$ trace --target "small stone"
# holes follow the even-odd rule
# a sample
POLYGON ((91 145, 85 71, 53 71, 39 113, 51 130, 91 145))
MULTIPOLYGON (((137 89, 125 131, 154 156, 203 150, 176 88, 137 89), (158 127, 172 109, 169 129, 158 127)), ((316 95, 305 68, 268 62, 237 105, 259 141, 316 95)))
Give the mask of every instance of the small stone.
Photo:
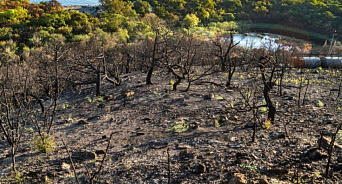
POLYGON ((144 118, 141 120, 145 122, 144 123, 152 122, 151 121, 152 119, 147 117, 145 118, 144 118))
POLYGON ((238 164, 246 164, 250 158, 248 154, 246 153, 241 152, 237 152, 236 155, 236 161, 234 161, 238 164))
POLYGON ((248 183, 246 179, 245 180, 245 175, 241 173, 234 173, 234 174, 228 184, 246 184, 248 183))
POLYGON ((247 123, 244 125, 244 129, 247 129, 254 128, 254 123, 252 122, 248 122, 250 123, 247 123))
POLYGON ((96 155, 105 154, 105 151, 103 150, 96 150, 95 153, 96 155))
POLYGON ((286 99, 288 100, 292 100, 295 99, 291 96, 290 96, 286 99))
POLYGON ((183 144, 180 144, 176 146, 177 149, 182 150, 187 149, 191 149, 191 146, 183 144))
POLYGON ((327 118, 329 119, 325 119, 324 122, 324 123, 328 124, 332 124, 333 123, 333 119, 331 118, 327 118))
POLYGON ((102 138, 103 139, 105 139, 110 138, 106 135, 103 135, 102 138))
POLYGON ((238 116, 230 116, 228 119, 232 121, 237 121, 238 120, 238 116))
POLYGON ((179 158, 183 160, 187 160, 194 159, 195 155, 192 153, 186 150, 182 151, 179 153, 179 158))
POLYGON ((78 123, 80 125, 85 125, 89 123, 84 120, 79 120, 78 123))
POLYGON ((220 116, 218 121, 220 125, 222 125, 226 123, 227 123, 228 118, 224 116, 220 116))
POLYGON ((311 151, 311 149, 309 153, 308 151, 308 157, 313 160, 322 160, 323 158, 327 158, 328 156, 326 153, 318 149, 315 149, 311 151))
POLYGON ((86 120, 89 121, 95 120, 96 121, 97 119, 98 121, 100 116, 93 116, 91 117, 90 117, 86 120))
POLYGON ((231 142, 235 142, 237 139, 237 137, 231 137, 230 140, 231 142))
POLYGON ((64 171, 69 172, 71 167, 69 164, 63 162, 60 167, 60 170, 64 171))
POLYGON ((134 95, 134 91, 129 91, 131 92, 124 93, 124 96, 127 98, 134 95))
POLYGON ((202 174, 200 173, 205 173, 207 170, 205 165, 201 163, 201 164, 196 165, 195 168, 195 173, 202 174))
POLYGON ((194 122, 189 124, 189 128, 193 129, 197 129, 199 127, 200 123, 201 122, 194 122))
POLYGON ((212 93, 205 95, 203 97, 204 100, 211 100, 215 98, 215 95, 212 93))
POLYGON ((325 113, 324 116, 333 116, 333 114, 331 113, 325 113))
POLYGON ((61 124, 67 124, 71 122, 68 120, 64 120, 58 123, 59 124, 63 125, 61 124))

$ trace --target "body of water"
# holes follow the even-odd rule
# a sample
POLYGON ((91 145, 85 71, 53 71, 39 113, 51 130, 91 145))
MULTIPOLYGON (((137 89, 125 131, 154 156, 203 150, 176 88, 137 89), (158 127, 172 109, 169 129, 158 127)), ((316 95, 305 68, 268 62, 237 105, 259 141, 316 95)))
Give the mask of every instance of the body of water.
MULTIPOLYGON (((77 5, 87 6, 89 5, 91 6, 100 5, 100 2, 97 0, 56 0, 59 2, 64 6, 68 6, 77 5)), ((33 3, 39 4, 42 0, 29 0, 33 3)), ((48 0, 44 0, 46 1, 48 0)))
MULTIPOLYGON (((252 33, 247 36, 242 34, 238 34, 234 35, 234 42, 236 43, 240 43, 237 45, 242 46, 248 48, 265 48, 269 50, 275 50, 282 46, 280 43, 277 43, 277 39, 281 38, 283 36, 277 35, 268 36, 270 35, 264 35, 262 38, 257 36, 257 33, 252 33)), ((291 47, 287 46, 285 46, 284 49, 287 50, 291 49, 291 47)))

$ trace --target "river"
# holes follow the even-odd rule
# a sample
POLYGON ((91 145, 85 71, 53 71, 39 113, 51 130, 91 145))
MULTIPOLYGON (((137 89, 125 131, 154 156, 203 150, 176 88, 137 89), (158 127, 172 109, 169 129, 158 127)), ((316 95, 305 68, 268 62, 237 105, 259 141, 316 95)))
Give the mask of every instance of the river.
MULTIPOLYGON (((93 6, 98 5, 100 4, 98 0, 56 0, 59 2, 64 6, 80 5, 85 6, 89 6, 87 5, 93 6)), ((38 4, 38 3, 42 1, 43 0, 31 0, 31 2, 38 4)))

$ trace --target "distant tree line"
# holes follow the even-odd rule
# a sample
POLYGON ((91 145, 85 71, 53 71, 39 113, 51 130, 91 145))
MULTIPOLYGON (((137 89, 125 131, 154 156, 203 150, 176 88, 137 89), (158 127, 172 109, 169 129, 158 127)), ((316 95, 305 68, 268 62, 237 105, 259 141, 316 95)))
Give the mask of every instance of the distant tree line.
POLYGON ((32 39, 40 38, 44 44, 49 34, 62 34, 69 41, 73 41, 79 39, 81 35, 86 35, 99 28, 107 32, 116 32, 122 35, 123 38, 132 40, 138 38, 143 34, 151 32, 151 28, 141 20, 147 15, 152 12, 165 21, 170 25, 177 27, 207 26, 212 22, 235 21, 242 21, 252 23, 272 23, 285 25, 319 33, 331 35, 335 30, 338 34, 342 32, 342 3, 338 0, 237 0, 160 0, 156 1, 148 0, 139 0, 135 1, 123 0, 100 0, 103 10, 94 17, 90 14, 72 10, 65 10, 59 2, 54 0, 37 4, 31 3, 27 0, 0 0, 0 40, 6 40, 11 39, 18 43, 21 51, 26 46, 33 47, 35 43, 32 39))

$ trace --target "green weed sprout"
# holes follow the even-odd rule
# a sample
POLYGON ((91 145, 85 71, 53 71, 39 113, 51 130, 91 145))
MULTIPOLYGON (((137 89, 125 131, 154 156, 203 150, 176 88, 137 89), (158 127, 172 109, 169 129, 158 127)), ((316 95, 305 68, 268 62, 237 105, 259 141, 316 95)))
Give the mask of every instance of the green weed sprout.
POLYGON ((42 133, 42 136, 35 136, 33 141, 32 143, 33 147, 37 149, 40 153, 51 153, 55 146, 54 138, 49 135, 50 134, 42 133))
POLYGON ((187 131, 189 128, 189 124, 187 124, 184 120, 180 120, 182 121, 177 122, 169 128, 168 127, 167 132, 174 132, 178 133, 187 131))

